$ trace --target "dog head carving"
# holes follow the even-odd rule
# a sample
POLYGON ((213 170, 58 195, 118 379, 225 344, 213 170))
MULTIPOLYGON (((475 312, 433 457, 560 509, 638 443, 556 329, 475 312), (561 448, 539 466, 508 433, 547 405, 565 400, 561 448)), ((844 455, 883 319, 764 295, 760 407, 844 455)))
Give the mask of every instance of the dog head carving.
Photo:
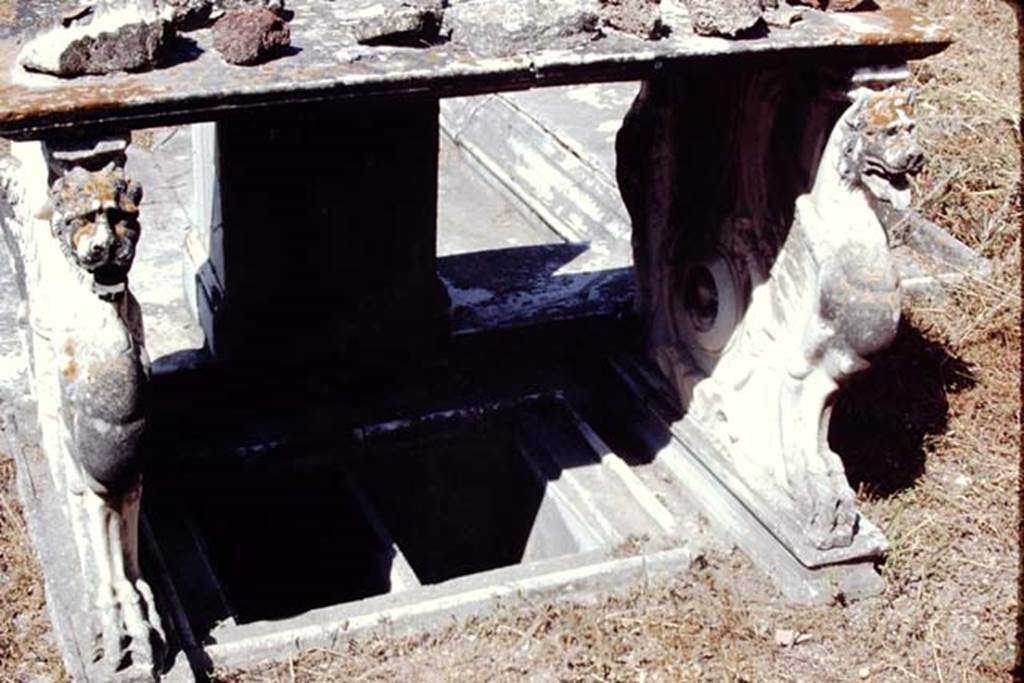
POLYGON ((89 171, 80 167, 73 168, 55 181, 51 191, 53 213, 51 220, 52 229, 66 255, 77 265, 92 274, 98 283, 108 285, 124 282, 133 260, 140 231, 138 216, 142 193, 142 187, 126 177, 123 170, 112 163, 98 171, 89 171))
POLYGON ((857 102, 847 113, 844 119, 846 134, 843 144, 840 172, 844 180, 851 185, 864 187, 874 198, 899 210, 908 208, 911 195, 909 177, 920 171, 924 163, 924 153, 916 139, 912 91, 891 88, 880 92, 869 91, 855 95, 857 102))

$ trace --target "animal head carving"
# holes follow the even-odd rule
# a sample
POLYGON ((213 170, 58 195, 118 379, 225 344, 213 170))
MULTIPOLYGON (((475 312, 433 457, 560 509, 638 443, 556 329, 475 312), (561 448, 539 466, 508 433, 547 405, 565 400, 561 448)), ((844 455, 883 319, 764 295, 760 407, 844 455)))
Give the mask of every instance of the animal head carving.
POLYGON ((855 93, 856 102, 843 118, 846 129, 839 172, 848 184, 865 187, 873 197, 900 210, 908 208, 910 200, 909 177, 920 171, 924 163, 924 153, 916 139, 912 91, 894 88, 878 92, 868 90, 855 93))
POLYGON ((65 253, 76 265, 93 274, 97 283, 105 285, 117 284, 125 281, 133 260, 140 231, 138 216, 142 193, 142 186, 127 178, 123 170, 112 163, 97 172, 75 167, 55 181, 51 194, 53 212, 51 226, 65 253))

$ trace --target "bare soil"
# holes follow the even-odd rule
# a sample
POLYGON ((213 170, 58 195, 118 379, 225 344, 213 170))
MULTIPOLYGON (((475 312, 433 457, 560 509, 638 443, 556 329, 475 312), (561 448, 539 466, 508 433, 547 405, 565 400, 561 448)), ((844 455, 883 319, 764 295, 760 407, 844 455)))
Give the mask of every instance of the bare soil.
MULTIPOLYGON (((836 410, 831 440, 845 460, 864 512, 886 532, 894 547, 881 569, 888 586, 882 597, 811 609, 786 606, 771 585, 738 552, 713 554, 695 572, 666 583, 636 587, 593 604, 529 604, 417 638, 378 637, 306 653, 293 660, 248 671, 220 672, 223 681, 406 680, 607 680, 1000 681, 1013 679, 1019 577, 1020 345, 1020 104, 1017 21, 1011 5, 997 0, 883 0, 882 6, 906 5, 943 20, 958 34, 959 42, 941 55, 914 66, 920 133, 931 160, 915 187, 917 209, 993 261, 995 275, 987 281, 969 277, 945 302, 908 306, 897 342, 849 389, 836 410)), ((57 681, 65 677, 49 633, 38 567, 19 513, 10 459, 0 455, 0 681, 57 681)))

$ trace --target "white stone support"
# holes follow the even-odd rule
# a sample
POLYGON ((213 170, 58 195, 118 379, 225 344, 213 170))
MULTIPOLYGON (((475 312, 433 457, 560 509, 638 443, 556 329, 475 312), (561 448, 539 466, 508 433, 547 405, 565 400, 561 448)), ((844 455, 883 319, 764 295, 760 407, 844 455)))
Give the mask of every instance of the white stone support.
POLYGON ((911 94, 892 85, 906 70, 880 69, 851 72, 722 69, 646 83, 625 122, 617 141, 619 183, 632 218, 637 284, 636 313, 642 321, 648 358, 660 369, 684 420, 704 433, 714 448, 714 460, 743 483, 748 501, 802 562, 809 567, 873 556, 885 551, 885 539, 859 514, 841 462, 826 441, 831 408, 840 387, 895 337, 899 319, 899 279, 878 214, 885 205, 904 209, 909 199, 907 176, 920 170, 924 157, 915 140, 911 94))
POLYGON ((11 168, 5 174, 7 195, 15 216, 4 224, 19 263, 30 334, 26 335, 43 448, 77 544, 86 612, 93 614, 95 647, 93 676, 98 680, 156 675, 164 638, 152 594, 141 573, 138 554, 138 524, 141 489, 141 455, 139 442, 145 425, 144 394, 149 371, 143 336, 141 310, 128 288, 128 276, 140 230, 138 220, 142 188, 124 175, 124 164, 128 138, 124 137, 13 143, 11 168))

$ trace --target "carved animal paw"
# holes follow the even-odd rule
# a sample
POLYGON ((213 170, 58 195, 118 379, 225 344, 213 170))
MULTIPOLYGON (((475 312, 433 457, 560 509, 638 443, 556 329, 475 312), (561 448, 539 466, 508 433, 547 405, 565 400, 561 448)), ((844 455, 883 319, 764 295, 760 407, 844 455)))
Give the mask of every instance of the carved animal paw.
POLYGON ((104 676, 115 678, 119 672, 130 670, 154 672, 162 662, 166 641, 151 589, 142 578, 133 583, 127 580, 116 582, 112 588, 109 598, 97 605, 100 623, 97 635, 97 648, 93 659, 102 670, 104 676))
POLYGON ((857 530, 858 515, 853 494, 849 491, 839 491, 817 499, 812 506, 808 527, 811 538, 817 548, 824 550, 851 545, 857 530))

